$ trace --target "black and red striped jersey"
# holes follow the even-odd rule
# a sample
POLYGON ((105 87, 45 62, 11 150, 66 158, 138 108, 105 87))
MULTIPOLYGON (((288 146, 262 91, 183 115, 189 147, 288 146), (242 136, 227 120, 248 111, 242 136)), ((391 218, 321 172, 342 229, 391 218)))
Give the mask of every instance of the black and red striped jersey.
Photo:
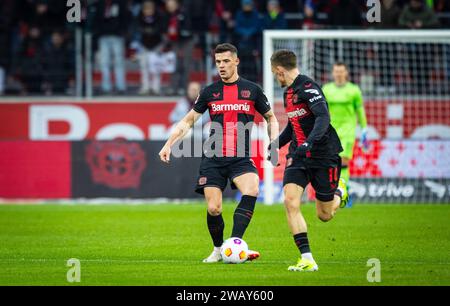
POLYGON ((261 88, 256 84, 240 77, 235 83, 225 83, 220 80, 204 88, 201 92, 193 108, 197 113, 204 113, 207 109, 209 112, 212 126, 210 134, 210 140, 214 138, 215 142, 214 151, 217 152, 216 157, 246 157, 250 156, 250 144, 251 128, 253 124, 256 112, 263 115, 271 110, 270 104, 267 99, 261 88), (242 130, 242 127, 250 127, 250 129, 242 130), (216 148, 217 144, 221 148, 216 148), (213 124, 217 125, 215 129, 213 124))
POLYGON ((327 103, 324 95, 319 85, 310 78, 300 74, 289 87, 287 87, 284 93, 284 103, 285 111, 288 117, 288 125, 280 137, 280 146, 284 146, 282 138, 291 140, 289 151, 290 155, 301 145, 306 142, 311 147, 307 157, 316 158, 323 158, 334 157, 343 150, 338 136, 334 128, 330 123, 330 117, 327 103))

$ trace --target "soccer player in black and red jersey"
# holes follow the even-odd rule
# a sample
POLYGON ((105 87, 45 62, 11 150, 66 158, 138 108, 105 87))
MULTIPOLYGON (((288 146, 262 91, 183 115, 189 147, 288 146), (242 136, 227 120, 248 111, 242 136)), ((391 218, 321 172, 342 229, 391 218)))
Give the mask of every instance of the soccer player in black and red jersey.
POLYGON ((348 195, 345 183, 340 177, 341 161, 339 154, 342 150, 341 144, 335 129, 331 126, 328 105, 320 86, 310 78, 299 73, 296 54, 289 50, 278 50, 272 55, 271 60, 272 71, 280 85, 286 88, 284 94, 284 103, 285 111, 288 117, 288 125, 280 135, 278 140, 268 149, 273 151, 273 146, 280 148, 290 142, 289 151, 283 181, 287 219, 296 244, 302 256, 296 265, 290 266, 287 270, 294 271, 317 271, 318 267, 311 252, 307 235, 307 226, 305 220, 300 211, 301 198, 307 184, 311 183, 316 192, 316 208, 319 219, 325 222, 331 220, 339 207, 344 207, 348 199, 348 195))
MULTIPOLYGON (((245 127, 252 126, 256 112, 262 114, 268 124, 269 137, 273 142, 278 136, 278 122, 262 89, 254 83, 239 77, 238 72, 239 59, 237 55, 237 50, 233 45, 227 43, 218 45, 215 49, 215 63, 221 79, 202 90, 193 108, 177 125, 159 154, 161 161, 168 163, 170 159, 172 144, 181 139, 205 111, 209 110, 211 121, 211 127, 210 138, 204 144, 211 143, 211 148, 204 151, 200 168, 196 192, 204 194, 207 204, 207 223, 214 247, 212 253, 202 261, 208 263, 221 261, 220 248, 223 242, 224 221, 222 217, 222 193, 229 179, 232 188, 236 188, 242 193, 242 197, 234 213, 233 220, 233 227, 231 237, 242 238, 253 214, 259 189, 259 179, 256 167, 250 157, 250 139, 251 131, 245 127)), ((252 260, 259 257, 259 252, 249 250, 248 259, 252 260)))

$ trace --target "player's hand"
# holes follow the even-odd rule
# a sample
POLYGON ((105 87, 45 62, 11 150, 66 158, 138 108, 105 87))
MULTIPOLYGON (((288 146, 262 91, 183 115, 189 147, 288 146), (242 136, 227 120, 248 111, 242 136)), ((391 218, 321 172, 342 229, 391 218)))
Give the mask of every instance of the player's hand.
POLYGON ((369 150, 369 142, 367 136, 367 129, 363 128, 361 134, 361 142, 363 151, 366 152, 369 150))
POLYGON ((272 142, 268 147, 268 153, 267 160, 271 162, 273 166, 277 167, 278 166, 280 165, 279 160, 279 151, 278 144, 274 142, 272 142))
POLYGON ((295 154, 297 157, 302 158, 310 157, 310 155, 311 145, 308 143, 306 142, 304 143, 296 149, 295 154))
POLYGON ((171 150, 169 146, 164 146, 159 153, 159 156, 162 162, 167 163, 171 162, 170 161, 171 150))

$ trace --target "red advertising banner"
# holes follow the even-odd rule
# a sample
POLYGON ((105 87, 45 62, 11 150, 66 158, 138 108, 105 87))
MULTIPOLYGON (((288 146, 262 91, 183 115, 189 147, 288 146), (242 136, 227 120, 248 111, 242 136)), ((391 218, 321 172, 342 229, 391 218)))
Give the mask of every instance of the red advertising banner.
POLYGON ((17 104, 0 103, 0 140, 75 140, 98 139, 111 139, 119 137, 136 140, 152 139, 158 140, 165 136, 170 125, 169 120, 170 113, 175 106, 175 102, 171 103, 164 102, 158 103, 40 103, 17 104))
MULTIPOLYGON (((66 141, 81 140, 109 140, 117 138, 124 138, 130 140, 165 140, 168 136, 171 125, 169 117, 175 106, 175 102, 152 102, 128 103, 124 102, 98 103, 44 103, 21 103, 17 104, 5 103, 0 103, 0 140, 62 140, 66 141)), ((255 121, 260 122, 262 117, 258 115, 255 121)))
POLYGON ((0 198, 31 198, 36 199, 59 198, 71 198, 71 146, 69 142, 57 142, 41 141, 37 142, 25 141, 0 141, 0 198))
MULTIPOLYGON (((40 103, 0 103, 0 140, 26 140, 75 140, 98 139, 105 140, 121 137, 133 140, 162 140, 167 137, 170 126, 169 116, 176 102, 126 103, 128 102, 56 103, 40 103)), ((366 101, 365 105, 369 126, 369 134, 372 139, 402 139, 406 138, 421 139, 450 139, 450 101, 428 101, 414 101, 398 103, 394 101, 366 101)), ((277 114, 281 122, 285 122, 284 113, 277 114)))

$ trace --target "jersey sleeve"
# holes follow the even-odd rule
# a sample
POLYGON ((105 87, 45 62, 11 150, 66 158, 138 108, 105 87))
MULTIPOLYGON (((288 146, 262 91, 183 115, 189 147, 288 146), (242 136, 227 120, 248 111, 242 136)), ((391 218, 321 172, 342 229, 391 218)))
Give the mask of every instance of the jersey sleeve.
POLYGON ((354 98, 354 105, 358 120, 359 125, 364 129, 367 125, 367 121, 364 107, 362 93, 359 87, 357 86, 356 86, 354 98))
POLYGON ((282 148, 292 140, 292 137, 293 131, 291 123, 288 121, 287 125, 278 138, 279 148, 282 148))
POLYGON ((197 112, 198 113, 203 114, 208 108, 208 104, 205 98, 206 97, 205 92, 205 90, 202 90, 196 100, 194 104, 193 110, 197 112))
POLYGON ((262 89, 258 87, 258 89, 255 101, 255 107, 256 111, 260 113, 262 115, 266 113, 271 110, 271 107, 269 102, 267 98, 262 89))
POLYGON ((299 95, 302 101, 306 102, 306 103, 310 109, 311 109, 317 106, 323 106, 327 109, 327 103, 323 92, 319 85, 314 82, 308 81, 305 82, 305 83, 300 86, 299 95))
POLYGON ((313 114, 315 115, 315 120, 313 128, 306 140, 306 142, 312 145, 315 142, 321 139, 327 131, 329 127, 330 123, 330 116, 326 100, 322 91, 318 85, 313 82, 308 81, 301 85, 299 93, 303 101, 305 101, 313 114))

